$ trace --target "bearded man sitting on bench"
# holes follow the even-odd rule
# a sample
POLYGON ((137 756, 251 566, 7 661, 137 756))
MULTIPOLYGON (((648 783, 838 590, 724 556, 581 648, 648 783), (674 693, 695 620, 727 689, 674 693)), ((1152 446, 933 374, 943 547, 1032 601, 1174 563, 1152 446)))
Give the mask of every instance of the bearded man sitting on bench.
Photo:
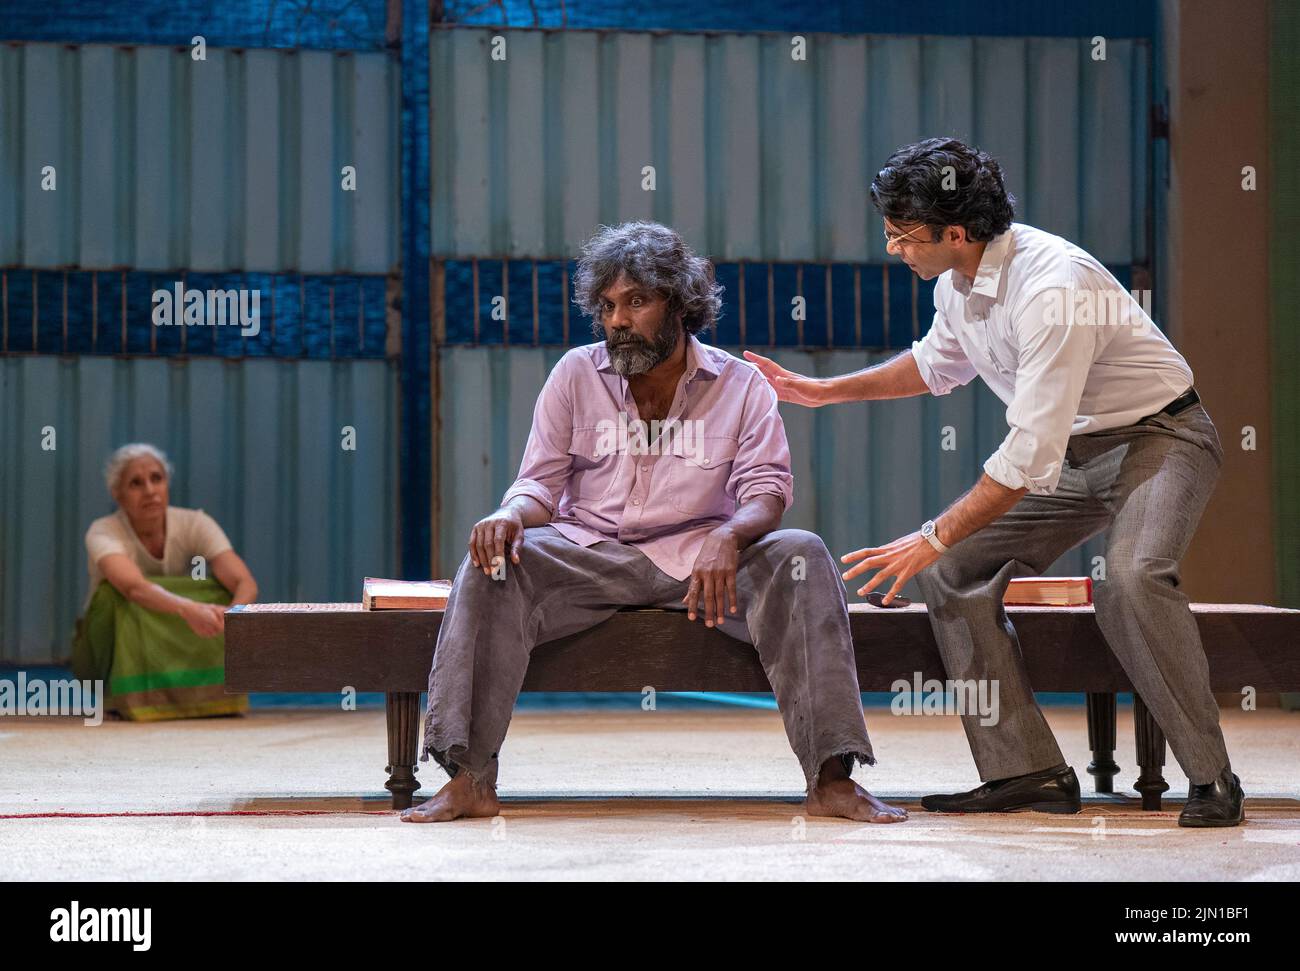
POLYGON ((754 366, 699 341, 695 335, 714 324, 721 301, 709 262, 695 255, 674 231, 656 223, 634 222, 603 229, 586 244, 575 278, 576 301, 591 317, 598 342, 570 350, 553 369, 538 399, 520 471, 498 510, 474 525, 446 608, 430 676, 423 747, 452 777, 432 799, 401 814, 404 821, 429 822, 498 815, 498 757, 534 646, 593 627, 624 607, 676 609, 756 648, 805 778, 807 814, 882 823, 906 820, 906 811, 882 803, 850 779, 854 763, 875 764, 861 705, 847 606, 836 564, 817 535, 778 526, 793 497, 789 450, 775 394, 754 366))

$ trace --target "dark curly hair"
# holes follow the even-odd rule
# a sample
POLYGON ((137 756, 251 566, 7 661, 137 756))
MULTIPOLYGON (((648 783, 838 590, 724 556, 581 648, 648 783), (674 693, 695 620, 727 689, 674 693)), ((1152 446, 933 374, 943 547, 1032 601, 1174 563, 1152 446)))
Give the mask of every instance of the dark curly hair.
POLYGON ((953 138, 930 138, 901 148, 890 156, 872 181, 870 189, 872 201, 878 211, 893 223, 923 223, 930 227, 963 226, 971 242, 989 241, 1009 228, 1015 216, 1014 199, 1006 190, 1000 165, 992 156, 953 138), (945 187, 945 177, 951 184, 945 187))
POLYGON ((633 220, 616 226, 603 226, 584 244, 574 279, 576 305, 596 322, 601 320, 602 294, 624 273, 639 285, 666 297, 670 316, 680 313, 685 332, 695 334, 714 325, 720 313, 723 287, 715 282, 713 266, 708 259, 697 256, 675 231, 661 224, 633 220))

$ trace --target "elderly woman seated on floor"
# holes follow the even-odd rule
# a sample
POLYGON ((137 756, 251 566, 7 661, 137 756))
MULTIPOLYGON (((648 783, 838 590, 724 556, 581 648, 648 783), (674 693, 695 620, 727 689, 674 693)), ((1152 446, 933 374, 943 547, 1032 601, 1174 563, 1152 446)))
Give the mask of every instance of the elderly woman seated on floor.
POLYGON ((85 536, 91 589, 84 612, 78 623, 73 655, 74 674, 77 678, 104 681, 107 708, 132 721, 233 714, 248 710, 247 696, 224 693, 224 612, 227 605, 252 603, 258 594, 254 578, 215 520, 200 509, 179 508, 168 504, 172 467, 165 455, 152 445, 136 443, 116 449, 104 470, 109 493, 118 506, 116 512, 93 521, 85 536))

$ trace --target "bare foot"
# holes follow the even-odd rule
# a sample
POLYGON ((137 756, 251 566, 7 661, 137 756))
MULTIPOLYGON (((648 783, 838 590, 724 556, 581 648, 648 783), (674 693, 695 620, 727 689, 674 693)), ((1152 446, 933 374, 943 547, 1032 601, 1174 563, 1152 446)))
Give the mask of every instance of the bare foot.
POLYGON ((906 810, 882 802, 853 781, 848 775, 838 757, 832 757, 823 764, 816 783, 808 792, 805 803, 805 811, 812 816, 837 817, 872 823, 892 823, 905 821, 909 818, 906 810))
POLYGON ((462 771, 444 785, 432 798, 420 805, 403 810, 400 816, 401 821, 421 823, 450 821, 459 818, 473 818, 494 817, 499 814, 500 806, 493 786, 476 784, 466 772, 462 771))
POLYGON ((909 815, 905 809, 887 804, 879 800, 850 779, 843 779, 817 785, 807 796, 804 807, 810 816, 839 817, 873 823, 891 823, 907 821, 909 815))

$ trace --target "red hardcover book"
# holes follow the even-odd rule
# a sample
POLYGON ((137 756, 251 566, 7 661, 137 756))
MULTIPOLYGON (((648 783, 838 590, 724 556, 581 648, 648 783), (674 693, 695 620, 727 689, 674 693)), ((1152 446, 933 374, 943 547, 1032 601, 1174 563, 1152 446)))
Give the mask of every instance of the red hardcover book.
POLYGON ((1087 577, 1029 577, 1012 579, 1004 596, 1004 604, 1026 606, 1079 606, 1092 604, 1092 580, 1087 577))
POLYGON ((367 610, 403 609, 412 610, 438 610, 445 609, 452 585, 451 580, 407 581, 366 577, 364 581, 362 607, 367 610))

